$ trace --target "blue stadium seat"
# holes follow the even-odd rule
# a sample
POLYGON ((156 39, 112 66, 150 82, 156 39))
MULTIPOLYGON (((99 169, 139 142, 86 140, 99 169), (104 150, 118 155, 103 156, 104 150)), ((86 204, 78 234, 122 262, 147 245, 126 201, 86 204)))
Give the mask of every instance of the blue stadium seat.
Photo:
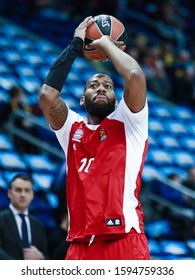
POLYGON ((179 108, 178 106, 172 111, 173 113, 174 118, 178 120, 179 121, 193 121, 195 116, 191 109, 188 109, 190 108, 180 106, 179 108))
POLYGON ((13 85, 17 84, 17 80, 15 75, 8 74, 4 74, 0 76, 0 88, 2 88, 6 93, 13 85))
POLYGON ((2 30, 0 26, 0 46, 2 51, 3 49, 3 51, 11 48, 11 39, 5 36, 4 31, 2 35, 1 33, 2 30))
POLYGON ((5 35, 13 39, 18 38, 19 33, 21 37, 24 36, 24 37, 28 35, 27 34, 25 30, 17 25, 11 22, 6 21, 6 24, 4 24, 4 29, 3 31, 5 35))
POLYGON ((4 171, 25 171, 23 172, 27 171, 27 167, 25 163, 19 154, 15 151, 0 151, 0 169, 4 171))
MULTIPOLYGON (((82 72, 83 74, 83 72, 90 75, 91 73, 91 71, 94 73, 94 71, 91 70, 88 69, 91 69, 91 64, 85 59, 81 57, 78 57, 74 62, 72 66, 72 69, 74 73, 82 72)), ((89 77, 88 75, 88 77, 87 80, 89 77)))
POLYGON ((0 72, 1 76, 3 74, 10 74, 12 71, 10 67, 7 63, 1 62, 0 67, 0 72))
POLYGON ((38 67, 45 64, 44 58, 36 51, 32 52, 25 52, 24 59, 29 66, 34 67, 32 68, 38 67))
POLYGON ((10 151, 15 150, 15 148, 9 137, 4 133, 0 133, 0 148, 1 152, 3 150, 7 151, 6 150, 10 151))
POLYGON ((154 135, 153 134, 157 135, 158 133, 158 135, 165 134, 166 132, 164 126, 160 120, 152 118, 149 118, 149 136, 150 134, 154 135))
POLYGON ((188 136, 184 137, 182 137, 182 139, 180 141, 182 147, 190 153, 194 153, 195 151, 195 138, 188 136))
POLYGON ((145 182, 146 183, 151 181, 155 179, 161 178, 162 174, 160 173, 158 168, 156 166, 152 165, 146 163, 143 169, 142 178, 143 182, 145 182))
POLYGON ((80 75, 79 75, 74 72, 70 72, 67 78, 66 82, 70 85, 77 83, 80 84, 81 83, 80 79, 80 75))
POLYGON ((21 86, 26 92, 26 93, 34 95, 34 94, 38 94, 39 91, 42 84, 41 80, 37 77, 32 77, 28 76, 30 77, 23 76, 19 81, 19 82, 21 86))
POLYGON ((38 40, 36 43, 37 51, 38 49, 39 53, 43 54, 44 56, 48 54, 49 52, 49 54, 53 54, 57 56, 55 57, 57 57, 59 53, 57 47, 57 46, 52 43, 48 41, 44 40, 44 38, 41 39, 43 40, 38 40))
POLYGON ((192 255, 195 256, 195 239, 188 239, 187 241, 186 239, 186 244, 192 255))
POLYGON ((189 135, 193 137, 195 137, 195 125, 194 121, 192 122, 190 122, 186 124, 186 128, 189 135))
POLYGON ((179 137, 188 135, 188 131, 187 131, 185 123, 179 122, 175 120, 170 120, 164 124, 165 126, 166 131, 169 135, 170 134, 175 137, 179 137))
POLYGON ((154 259, 154 256, 158 256, 158 257, 162 255, 161 247, 160 246, 158 242, 154 239, 149 238, 148 240, 148 244, 151 257, 151 259, 154 259))
POLYGON ((32 175, 32 177, 34 181, 34 187, 35 191, 40 191, 40 190, 47 193, 50 192, 51 187, 54 179, 54 175, 53 174, 45 173, 41 173, 33 172, 32 175))
POLYGON ((155 106, 152 106, 150 110, 150 115, 154 117, 162 120, 171 119, 173 118, 170 107, 165 105, 162 103, 163 104, 159 104, 155 106))
POLYGON ((9 65, 15 66, 21 63, 23 63, 23 59, 17 50, 12 49, 8 49, 4 51, 3 54, 4 57, 8 64, 9 65))
POLYGON ((156 148, 149 150, 147 154, 148 159, 150 163, 154 164, 156 166, 171 166, 173 164, 172 157, 172 156, 169 151, 160 149, 161 148, 156 148))
POLYGON ((79 105, 79 101, 77 100, 72 96, 67 94, 68 93, 64 94, 62 92, 61 97, 66 103, 69 107, 70 108, 75 111, 77 111, 79 105))
POLYGON ((16 37, 16 38, 13 43, 20 53, 29 52, 33 51, 34 49, 34 45, 32 44, 32 40, 26 36, 27 37, 16 37))
POLYGON ((166 219, 159 219, 159 220, 148 222, 145 226, 145 231, 149 239, 164 239, 162 238, 172 239, 176 237, 176 232, 172 230, 171 225, 170 227, 170 222, 166 219))
POLYGON ((170 135, 166 135, 166 134, 164 135, 160 135, 158 138, 158 142, 163 149, 168 150, 173 150, 171 151, 182 148, 180 147, 180 143, 176 137, 170 135))
POLYGON ((16 72, 20 78, 26 77, 25 78, 37 77, 37 73, 36 73, 35 69, 33 69, 26 64, 19 64, 21 65, 17 65, 15 68, 16 72))
POLYGON ((0 89, 0 106, 2 106, 6 103, 8 103, 10 99, 9 95, 6 91, 1 88, 0 89))
POLYGON ((22 156, 24 161, 26 164, 26 165, 31 172, 52 173, 51 174, 55 173, 56 169, 56 165, 46 156, 39 154, 23 154, 22 156))
POLYGON ((181 241, 173 240, 161 240, 160 242, 161 250, 166 254, 170 254, 178 256, 184 256, 182 257, 190 256, 190 253, 185 243, 181 241))
POLYGON ((71 88, 69 89, 71 94, 78 100, 80 100, 81 97, 84 93, 84 89, 82 84, 75 84, 71 85, 71 88))
POLYGON ((187 169, 191 167, 195 164, 195 159, 193 155, 189 152, 184 150, 179 150, 181 151, 173 151, 172 154, 172 158, 173 162, 177 167, 187 169))

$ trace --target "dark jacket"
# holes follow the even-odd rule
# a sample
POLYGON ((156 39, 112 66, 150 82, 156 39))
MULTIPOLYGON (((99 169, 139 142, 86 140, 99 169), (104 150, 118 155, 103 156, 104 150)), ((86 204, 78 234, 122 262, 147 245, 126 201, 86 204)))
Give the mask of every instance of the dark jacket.
MULTIPOLYGON (((16 222, 13 214, 11 210, 7 209, 0 212, 0 259, 3 260, 22 260, 23 258, 23 251, 21 241, 18 230, 16 222)), ((29 214, 30 226, 31 224, 32 244, 30 245, 36 246, 38 250, 42 252, 45 257, 45 259, 48 259, 48 254, 47 241, 46 237, 45 230, 41 222, 36 218, 30 215, 29 214)))

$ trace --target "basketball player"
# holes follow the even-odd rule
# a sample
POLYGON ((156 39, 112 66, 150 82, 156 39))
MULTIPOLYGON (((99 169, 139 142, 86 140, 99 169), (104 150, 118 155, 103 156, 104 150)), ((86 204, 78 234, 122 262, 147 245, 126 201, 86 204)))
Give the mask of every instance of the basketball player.
POLYGON ((82 50, 87 27, 94 21, 92 17, 87 17, 75 30, 73 39, 53 64, 40 91, 40 105, 47 120, 57 137, 65 153, 67 165, 67 200, 69 215, 69 230, 67 239, 71 243, 65 259, 72 260, 139 260, 150 259, 147 240, 144 231, 143 215, 139 199, 141 184, 141 176, 148 144, 148 108, 146 100, 146 84, 144 75, 137 62, 126 53, 119 49, 115 42, 109 36, 105 36, 95 41, 90 45, 103 53, 104 61, 108 57, 124 80, 124 93, 119 105, 115 95, 113 82, 110 77, 104 74, 98 73, 90 77, 84 89, 84 94, 80 100, 80 105, 85 107, 87 116, 86 120, 81 116, 71 110, 60 97, 60 93, 73 62, 82 50))

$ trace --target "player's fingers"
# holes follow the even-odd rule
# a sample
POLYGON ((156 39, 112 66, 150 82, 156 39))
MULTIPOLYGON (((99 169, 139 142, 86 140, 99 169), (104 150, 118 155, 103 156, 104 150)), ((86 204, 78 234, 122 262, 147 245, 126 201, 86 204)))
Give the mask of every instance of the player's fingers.
POLYGON ((89 17, 88 21, 87 22, 88 27, 91 23, 92 23, 96 21, 97 20, 93 17, 89 17))
POLYGON ((116 46, 123 46, 124 44, 124 42, 122 41, 113 41, 116 46))
POLYGON ((88 16, 90 17, 86 17, 79 25, 78 28, 82 29, 83 28, 87 28, 90 24, 94 22, 95 20, 92 16, 88 16))

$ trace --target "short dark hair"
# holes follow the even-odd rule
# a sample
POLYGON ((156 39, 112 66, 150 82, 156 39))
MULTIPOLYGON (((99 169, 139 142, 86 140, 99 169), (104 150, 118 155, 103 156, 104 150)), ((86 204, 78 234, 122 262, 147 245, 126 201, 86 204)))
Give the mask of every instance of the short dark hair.
POLYGON ((14 85, 10 88, 9 93, 9 94, 11 98, 15 98, 15 97, 20 95, 23 91, 22 88, 21 88, 16 85, 14 85))
POLYGON ((12 184, 17 178, 18 180, 18 178, 23 180, 26 181, 30 181, 32 184, 33 186, 34 182, 33 179, 30 175, 21 173, 19 173, 15 175, 14 176, 10 181, 9 184, 9 190, 12 186, 12 184))

